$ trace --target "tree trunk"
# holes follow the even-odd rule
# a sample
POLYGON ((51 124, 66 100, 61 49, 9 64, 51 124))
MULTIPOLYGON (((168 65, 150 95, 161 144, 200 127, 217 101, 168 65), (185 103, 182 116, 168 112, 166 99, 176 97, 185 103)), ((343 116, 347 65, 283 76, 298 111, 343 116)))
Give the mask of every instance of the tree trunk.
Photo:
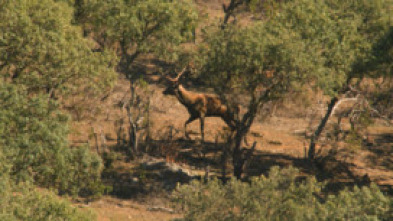
MULTIPOLYGON (((249 157, 251 157, 252 151, 244 155, 244 150, 241 146, 242 142, 245 138, 251 127, 259 108, 262 103, 263 99, 269 96, 270 90, 267 90, 258 100, 253 96, 251 101, 249 105, 248 111, 243 115, 243 119, 237 123, 234 138, 232 139, 233 151, 233 156, 234 176, 238 179, 240 179, 242 175, 244 170, 244 166, 249 157)), ((252 149, 256 147, 254 146, 252 149)))
POLYGON ((233 157, 234 172, 234 176, 238 179, 241 179, 245 169, 246 169, 248 163, 252 156, 256 146, 256 142, 254 142, 251 148, 247 150, 248 149, 242 148, 244 149, 237 148, 235 149, 233 157))
POLYGON ((308 159, 310 160, 314 160, 315 158, 315 149, 316 143, 318 140, 322 132, 325 127, 327 122, 329 119, 334 108, 338 101, 338 99, 337 97, 333 97, 329 103, 327 111, 325 115, 321 121, 317 129, 311 138, 308 154, 308 159))
POLYGON ((241 142, 243 139, 245 135, 244 131, 246 131, 245 128, 244 128, 235 132, 235 136, 233 140, 232 138, 233 152, 233 158, 232 156, 234 171, 234 175, 237 179, 241 179, 241 177, 243 173, 243 167, 245 160, 243 154, 243 152, 241 146, 241 142))
POLYGON ((234 10, 239 6, 242 4, 243 4, 244 0, 231 0, 231 1, 227 7, 224 3, 223 5, 223 9, 225 14, 223 22, 221 26, 222 30, 223 28, 224 30, 227 25, 231 16, 235 17, 234 12, 234 10))
MULTIPOLYGON (((226 182, 227 170, 227 160, 228 156, 227 149, 229 147, 225 146, 224 145, 222 154, 221 159, 222 168, 221 169, 222 179, 224 183, 226 182)), ((216 145, 217 147, 217 142, 216 145)))
POLYGON ((84 15, 84 8, 83 8, 85 4, 84 5, 84 0, 75 0, 74 6, 75 8, 74 15, 76 22, 81 22, 81 19, 84 15))
POLYGON ((133 156, 134 155, 137 153, 138 146, 137 137, 137 130, 136 125, 133 119, 132 113, 131 112, 130 107, 127 107, 127 112, 129 124, 129 138, 130 152, 133 156))
POLYGON ((117 132, 117 145, 119 146, 124 144, 124 139, 122 135, 123 135, 123 131, 124 131, 123 127, 124 121, 123 123, 123 119, 121 119, 115 122, 119 122, 116 125, 117 129, 118 127, 117 132))
POLYGON ((103 130, 104 129, 100 129, 101 146, 102 154, 107 151, 107 147, 106 142, 105 134, 103 130))
POLYGON ((95 139, 96 147, 97 154, 101 155, 100 154, 99 148, 98 135, 96 129, 93 127, 91 127, 91 129, 95 139))
POLYGON ((129 141, 130 151, 131 155, 136 155, 138 151, 138 140, 137 129, 138 129, 136 121, 137 121, 137 117, 135 117, 133 112, 132 107, 134 107, 136 100, 136 94, 135 90, 136 90, 134 82, 130 79, 129 78, 131 96, 130 100, 126 108, 129 125, 129 141))

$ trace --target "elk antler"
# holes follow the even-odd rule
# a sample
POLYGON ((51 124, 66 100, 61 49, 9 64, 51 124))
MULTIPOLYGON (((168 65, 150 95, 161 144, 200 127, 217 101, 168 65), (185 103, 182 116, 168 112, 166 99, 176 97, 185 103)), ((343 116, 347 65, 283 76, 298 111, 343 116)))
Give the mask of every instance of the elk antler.
POLYGON ((165 78, 169 81, 173 82, 177 82, 179 79, 184 73, 188 66, 185 66, 182 70, 182 71, 178 73, 178 75, 174 78, 172 78, 166 75, 166 74, 164 75, 160 69, 158 73, 161 75, 161 76, 165 78))
POLYGON ((177 76, 174 80, 173 78, 174 81, 178 81, 180 77, 184 74, 185 70, 189 67, 187 66, 185 66, 182 70, 177 76))

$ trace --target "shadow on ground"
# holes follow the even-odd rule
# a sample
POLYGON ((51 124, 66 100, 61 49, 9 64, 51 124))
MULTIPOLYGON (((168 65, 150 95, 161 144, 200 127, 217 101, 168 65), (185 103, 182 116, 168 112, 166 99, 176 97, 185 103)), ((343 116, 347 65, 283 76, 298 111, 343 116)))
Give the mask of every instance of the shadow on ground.
MULTIPOLYGON (((204 179, 205 176, 222 178, 223 159, 221 154, 225 143, 206 142, 202 145, 199 141, 180 139, 157 139, 141 144, 142 153, 131 160, 126 146, 116 146, 111 148, 115 156, 111 158, 112 162, 108 165, 103 174, 103 180, 113 188, 111 194, 116 197, 124 199, 137 199, 152 196, 165 196, 175 189, 178 183, 182 184, 187 183, 194 179, 204 179)), ((295 157, 281 153, 274 153, 262 151, 256 151, 245 171, 245 180, 253 176, 267 175, 269 170, 275 166, 284 167, 293 166, 297 168, 306 176, 315 176, 318 180, 327 182, 325 191, 334 193, 346 187, 368 185, 372 182, 367 174, 361 176, 352 172, 356 165, 339 157, 344 154, 339 151, 332 151, 320 158, 313 164, 303 158, 295 157)), ((393 153, 393 149, 391 145, 392 134, 381 135, 381 143, 386 142, 386 146, 368 147, 375 155, 375 160, 389 168, 393 168, 393 161, 389 158, 393 153)), ((232 174, 231 163, 228 159, 226 166, 226 174, 232 174)), ((391 193, 391 186, 383 187, 387 192, 391 193)))
POLYGON ((383 133, 385 134, 381 134, 376 137, 373 144, 367 146, 367 150, 371 152, 372 154, 368 156, 368 159, 372 165, 378 165, 383 167, 389 170, 393 170, 393 134, 389 133, 383 133))

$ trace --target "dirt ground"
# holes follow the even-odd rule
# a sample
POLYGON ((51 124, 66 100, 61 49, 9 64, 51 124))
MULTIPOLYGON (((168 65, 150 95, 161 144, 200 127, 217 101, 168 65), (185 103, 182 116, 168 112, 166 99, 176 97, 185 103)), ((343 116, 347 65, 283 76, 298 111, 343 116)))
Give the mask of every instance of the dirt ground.
POLYGON ((89 205, 83 204, 84 205, 79 204, 78 206, 83 209, 92 209, 96 213, 98 221, 152 221, 173 220, 182 216, 170 210, 168 212, 167 208, 154 206, 149 206, 130 200, 124 200, 118 199, 111 197, 104 197, 99 200, 88 204, 89 205))

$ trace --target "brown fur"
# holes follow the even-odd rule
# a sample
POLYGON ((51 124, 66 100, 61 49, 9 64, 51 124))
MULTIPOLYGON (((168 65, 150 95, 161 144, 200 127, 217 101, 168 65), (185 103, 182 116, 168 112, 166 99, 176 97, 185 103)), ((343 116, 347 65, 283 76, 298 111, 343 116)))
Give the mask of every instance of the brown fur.
POLYGON ((208 94, 198 93, 193 92, 186 90, 180 83, 179 85, 178 79, 181 74, 175 79, 167 78, 169 81, 169 87, 162 94, 169 95, 174 95, 187 109, 190 115, 189 119, 185 123, 184 127, 185 131, 185 136, 189 138, 187 131, 187 125, 195 120, 199 118, 201 127, 201 131, 202 141, 204 141, 204 121, 205 117, 221 117, 231 129, 234 129, 236 125, 236 115, 239 111, 239 107, 230 108, 220 100, 217 96, 208 94))

